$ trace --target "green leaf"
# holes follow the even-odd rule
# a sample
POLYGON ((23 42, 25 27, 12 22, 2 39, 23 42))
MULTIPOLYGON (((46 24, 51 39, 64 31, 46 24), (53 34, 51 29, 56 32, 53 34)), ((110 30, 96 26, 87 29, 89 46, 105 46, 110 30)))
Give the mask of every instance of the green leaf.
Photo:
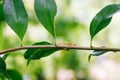
POLYGON ((90 54, 93 56, 98 56, 106 53, 108 51, 99 50, 95 50, 90 54))
POLYGON ((6 80, 4 75, 0 73, 0 80, 6 80))
POLYGON ((7 75, 9 76, 10 80, 23 80, 22 77, 22 76, 18 71, 14 70, 7 70, 7 75))
POLYGON ((0 57, 0 73, 5 74, 6 74, 6 64, 4 60, 0 57))
POLYGON ((5 21, 4 17, 3 8, 3 3, 1 1, 0 6, 0 24, 4 19, 5 21))
POLYGON ((92 56, 99 56, 106 53, 107 52, 109 51, 98 50, 94 50, 88 57, 88 61, 90 61, 92 56))
MULTIPOLYGON (((25 59, 28 59, 28 63, 32 60, 40 59, 40 58, 48 56, 57 51, 61 49, 54 48, 56 49, 50 48, 42 48, 40 49, 28 49, 25 53, 24 55, 25 59)), ((52 44, 45 41, 41 42, 40 42, 33 44, 36 45, 52 45, 52 44)))
POLYGON ((55 33, 54 22, 54 18, 57 12, 57 9, 56 5, 55 0, 35 0, 34 5, 35 10, 36 14, 36 15, 41 23, 54 38, 55 38, 55 33))
POLYGON ((0 1, 0 51, 3 47, 3 43, 4 43, 3 37, 3 33, 2 28, 3 30, 2 21, 4 21, 5 20, 3 10, 3 3, 4 2, 0 1))
POLYGON ((107 26, 110 22, 113 16, 116 12, 120 11, 120 4, 111 4, 113 5, 109 5, 105 7, 99 12, 98 12, 94 18, 92 20, 90 26, 90 30, 91 40, 92 42, 92 40, 96 34, 107 26))
POLYGON ((8 59, 6 58, 11 54, 4 54, 2 58, 4 60, 8 59))
POLYGON ((19 37, 21 40, 22 40, 24 36, 27 29, 28 21, 28 16, 23 3, 22 0, 4 0, 3 8, 4 12, 5 18, 8 24, 12 29, 19 37))

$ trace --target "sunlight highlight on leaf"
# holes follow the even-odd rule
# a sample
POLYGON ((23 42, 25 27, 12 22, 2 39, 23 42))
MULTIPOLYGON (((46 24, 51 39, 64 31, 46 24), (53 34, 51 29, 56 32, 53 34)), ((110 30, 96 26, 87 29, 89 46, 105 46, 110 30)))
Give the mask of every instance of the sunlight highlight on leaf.
POLYGON ((38 18, 41 23, 53 37, 56 38, 55 32, 54 19, 55 16, 57 12, 57 7, 55 1, 56 0, 35 0, 34 5, 35 10, 37 18, 38 18))
MULTIPOLYGON (((59 50, 61 49, 54 48, 56 49, 48 48, 44 48, 46 49, 43 48, 41 49, 28 49, 24 54, 25 59, 28 59, 28 62, 27 63, 28 65, 31 60, 35 60, 39 59, 43 57, 46 57, 50 55, 59 50)), ((52 44, 45 41, 41 42, 38 42, 33 45, 52 45, 52 44)))
POLYGON ((21 40, 22 40, 24 36, 27 29, 28 21, 28 16, 23 3, 22 0, 4 0, 3 9, 4 10, 5 18, 8 24, 14 32, 18 35, 21 40))
POLYGON ((112 18, 114 14, 120 11, 120 4, 111 4, 113 5, 109 5, 105 7, 100 11, 96 14, 96 15, 92 20, 90 26, 90 30, 91 42, 91 46, 92 44, 92 40, 98 32, 105 28, 111 21, 112 18))

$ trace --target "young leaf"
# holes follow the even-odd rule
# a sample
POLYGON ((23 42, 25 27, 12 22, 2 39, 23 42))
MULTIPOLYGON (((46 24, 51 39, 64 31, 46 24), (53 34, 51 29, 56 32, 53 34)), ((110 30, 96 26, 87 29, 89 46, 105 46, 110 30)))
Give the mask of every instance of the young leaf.
POLYGON ((35 10, 37 18, 38 18, 42 25, 46 28, 49 33, 50 31, 50 33, 55 39, 55 35, 54 22, 54 18, 57 12, 57 8, 56 5, 55 0, 35 0, 34 5, 35 10))
MULTIPOLYGON (((34 60, 39 59, 43 57, 49 56, 51 54, 61 49, 58 49, 54 48, 56 49, 48 48, 44 48, 46 49, 43 48, 41 49, 28 49, 25 53, 24 55, 25 59, 28 59, 28 63, 31 61, 29 60, 34 60)), ((40 42, 33 44, 36 45, 53 45, 45 41, 42 42, 40 42)))
POLYGON ((90 61, 91 57, 94 56, 99 56, 106 53, 108 51, 98 50, 94 50, 88 57, 88 61, 90 61))
POLYGON ((7 75, 9 76, 10 80, 23 80, 22 77, 22 76, 18 71, 14 70, 7 70, 7 75))
POLYGON ((0 73, 5 74, 6 74, 6 64, 4 60, 0 57, 0 73))
POLYGON ((28 21, 28 16, 23 3, 22 0, 4 0, 3 8, 5 16, 5 18, 8 24, 17 35, 18 35, 21 40, 22 40, 27 29, 28 21))
POLYGON ((92 42, 92 40, 96 34, 107 26, 110 22, 113 16, 116 12, 120 11, 120 4, 111 4, 113 5, 109 5, 105 7, 99 12, 98 12, 94 18, 92 20, 90 26, 90 30, 91 40, 92 42))
POLYGON ((92 52, 91 55, 94 56, 98 56, 106 53, 107 51, 100 50, 96 50, 92 52))

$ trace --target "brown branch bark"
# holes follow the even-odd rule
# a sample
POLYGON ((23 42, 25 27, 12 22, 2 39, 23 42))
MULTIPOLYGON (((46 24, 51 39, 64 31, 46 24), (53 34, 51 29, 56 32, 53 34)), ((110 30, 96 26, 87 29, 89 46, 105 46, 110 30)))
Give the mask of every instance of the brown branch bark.
POLYGON ((41 48, 41 49, 44 48, 54 48, 52 49, 56 48, 68 50, 70 49, 77 50, 100 50, 109 51, 113 51, 117 52, 115 51, 120 51, 120 48, 111 48, 97 47, 91 47, 93 48, 89 47, 85 47, 75 46, 62 46, 48 45, 43 45, 39 46, 26 46, 13 48, 8 49, 0 51, 0 54, 5 54, 9 52, 12 52, 21 50, 28 49, 41 48))

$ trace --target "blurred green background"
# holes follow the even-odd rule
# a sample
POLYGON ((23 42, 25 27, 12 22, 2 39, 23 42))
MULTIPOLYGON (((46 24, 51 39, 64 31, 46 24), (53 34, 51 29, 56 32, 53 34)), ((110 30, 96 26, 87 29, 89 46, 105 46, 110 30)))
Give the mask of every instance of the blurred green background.
MULTIPOLYGON (((9 69, 14 69, 20 72, 25 80, 120 80, 120 77, 118 73, 120 72, 120 56, 119 52, 113 53, 114 52, 109 52, 106 54, 102 55, 98 57, 92 57, 91 62, 88 62, 88 56, 92 51, 71 50, 67 51, 59 51, 47 57, 43 58, 39 60, 31 61, 29 65, 30 66, 26 66, 27 62, 24 58, 23 54, 26 50, 22 50, 20 51, 12 52, 6 60, 8 70, 9 69)), ((90 45, 90 41, 89 28, 90 22, 97 12, 107 5, 117 3, 119 3, 119 0, 56 0, 57 6, 57 14, 55 18, 55 22, 57 38, 57 43, 61 45, 64 43, 73 43, 78 45, 79 46, 88 46, 90 45)), ((23 41, 23 45, 31 45, 36 42, 44 41, 53 42, 53 38, 52 37, 43 27, 39 22, 35 15, 33 4, 33 0, 23 0, 29 16, 29 22, 28 29, 23 41)), ((119 19, 120 14, 118 13, 113 17, 112 21, 109 26, 97 35, 94 40, 93 44, 96 46, 116 47, 120 47, 120 30, 119 32, 120 26, 119 28, 120 22, 120 17, 119 19)), ((3 21, 0 25, 0 50, 8 49, 9 48, 16 47, 20 45, 20 42, 18 38, 13 31, 9 28, 7 24, 3 21)), ((3 18, 0 13, 0 19, 3 20, 5 19, 3 18)))

